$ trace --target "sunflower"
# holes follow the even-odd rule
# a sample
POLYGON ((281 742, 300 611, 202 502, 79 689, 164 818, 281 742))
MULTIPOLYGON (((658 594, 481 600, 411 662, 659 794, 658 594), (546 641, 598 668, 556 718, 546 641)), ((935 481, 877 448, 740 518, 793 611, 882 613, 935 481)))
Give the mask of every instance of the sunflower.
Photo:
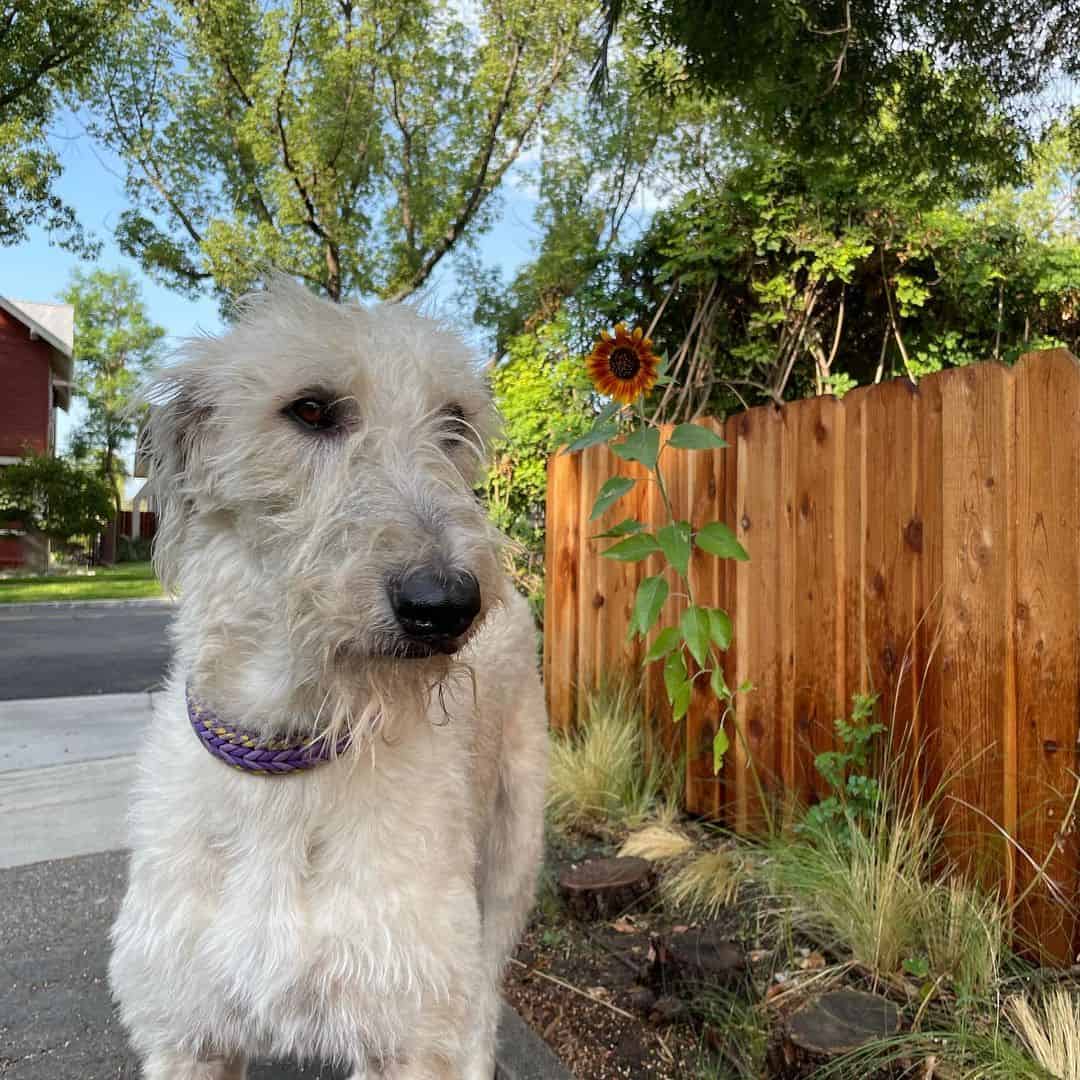
POLYGON ((589 376, 599 392, 624 404, 630 404, 654 386, 658 376, 658 359, 652 351, 652 341, 644 336, 641 328, 635 328, 631 334, 621 322, 615 326, 613 335, 603 331, 586 363, 589 376))

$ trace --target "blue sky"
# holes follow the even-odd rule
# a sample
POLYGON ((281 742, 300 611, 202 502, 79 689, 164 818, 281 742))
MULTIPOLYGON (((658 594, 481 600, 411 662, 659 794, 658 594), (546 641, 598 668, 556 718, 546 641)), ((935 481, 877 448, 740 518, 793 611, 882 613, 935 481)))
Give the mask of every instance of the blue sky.
MULTIPOLYGON (((56 192, 75 209, 83 225, 105 244, 99 257, 91 263, 50 244, 46 232, 33 228, 26 243, 0 249, 0 294, 15 300, 56 301, 76 268, 127 269, 140 281, 151 318, 166 329, 170 346, 199 331, 215 331, 222 325, 214 299, 191 300, 151 281, 135 261, 123 255, 112 240, 112 232, 121 212, 128 206, 119 161, 84 134, 76 117, 68 115, 59 119, 50 141, 62 160, 64 171, 56 192)), ((517 183, 504 185, 498 222, 481 240, 480 247, 486 264, 500 267, 508 275, 531 255, 537 234, 531 217, 535 202, 527 187, 517 183)), ((437 302, 450 303, 458 287, 453 268, 446 259, 428 290, 437 302)), ((76 406, 70 416, 61 415, 58 427, 61 449, 78 415, 76 406)))

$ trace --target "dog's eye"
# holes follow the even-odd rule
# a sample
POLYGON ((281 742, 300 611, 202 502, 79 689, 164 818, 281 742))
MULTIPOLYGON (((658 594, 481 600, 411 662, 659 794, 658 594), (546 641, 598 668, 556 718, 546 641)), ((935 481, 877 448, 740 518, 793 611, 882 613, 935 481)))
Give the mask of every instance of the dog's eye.
POLYGON ((284 411, 287 415, 306 428, 321 431, 330 429, 336 426, 336 422, 332 408, 328 403, 314 398, 301 398, 288 405, 284 411))

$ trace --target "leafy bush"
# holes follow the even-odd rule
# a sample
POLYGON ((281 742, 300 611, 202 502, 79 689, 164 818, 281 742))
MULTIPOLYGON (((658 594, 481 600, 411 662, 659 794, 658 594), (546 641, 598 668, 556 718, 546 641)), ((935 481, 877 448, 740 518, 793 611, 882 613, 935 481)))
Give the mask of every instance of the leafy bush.
POLYGON ((117 563, 134 562, 146 562, 151 559, 152 549, 152 540, 145 537, 134 538, 126 537, 119 537, 117 545, 117 555, 116 559, 117 563))
POLYGON ((591 423, 592 397, 578 358, 570 354, 565 320, 557 320, 532 334, 524 334, 510 341, 507 358, 491 372, 492 389, 504 422, 503 436, 493 445, 493 461, 487 480, 487 500, 492 521, 511 539, 511 572, 519 589, 536 604, 542 603, 544 531, 548 456, 564 443, 578 436, 591 423))
POLYGON ((819 753, 814 760, 815 768, 829 786, 832 793, 808 809, 797 829, 810 835, 830 831, 841 840, 848 836, 851 822, 869 821, 881 797, 880 784, 876 778, 867 774, 874 742, 879 735, 886 730, 884 725, 872 720, 879 695, 856 693, 852 700, 852 711, 850 721, 839 717, 834 725, 842 750, 819 753))
POLYGON ((112 515, 112 499, 108 486, 100 477, 78 463, 49 455, 28 454, 15 464, 0 469, 0 514, 7 520, 15 520, 59 543, 95 534, 108 522, 112 515))

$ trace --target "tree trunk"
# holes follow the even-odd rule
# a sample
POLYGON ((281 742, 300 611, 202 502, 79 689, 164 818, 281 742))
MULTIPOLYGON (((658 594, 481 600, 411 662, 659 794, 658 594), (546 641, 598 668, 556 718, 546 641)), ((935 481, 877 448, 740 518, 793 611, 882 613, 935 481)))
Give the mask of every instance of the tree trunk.
POLYGON ((652 881, 652 867, 646 860, 634 857, 616 857, 590 860, 578 867, 564 870, 559 874, 559 887, 571 911, 578 917, 586 920, 614 918, 636 905, 650 888, 652 881))
POLYGON ((894 1002, 880 996, 851 989, 842 989, 823 994, 794 1013, 788 1022, 783 1042, 776 1055, 775 1074, 788 1080, 801 1080, 815 1075, 829 1063, 874 1041, 894 1036, 900 1028, 900 1010, 894 1002))

